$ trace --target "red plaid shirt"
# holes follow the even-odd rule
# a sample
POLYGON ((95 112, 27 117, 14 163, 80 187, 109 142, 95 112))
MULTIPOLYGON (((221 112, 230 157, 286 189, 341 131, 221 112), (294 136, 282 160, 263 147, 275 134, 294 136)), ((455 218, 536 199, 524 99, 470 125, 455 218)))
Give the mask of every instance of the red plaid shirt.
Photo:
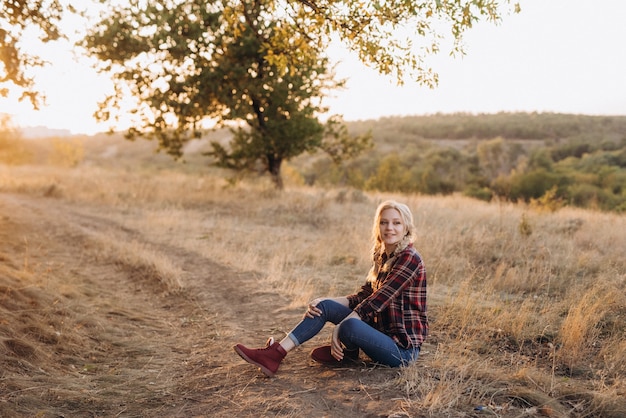
POLYGON ((420 347, 428 333, 426 278, 426 271, 421 257, 412 244, 400 252, 384 272, 382 267, 389 257, 385 254, 377 261, 378 273, 373 282, 368 281, 357 294, 348 296, 349 307, 361 317, 361 319, 392 338, 402 348, 420 347))

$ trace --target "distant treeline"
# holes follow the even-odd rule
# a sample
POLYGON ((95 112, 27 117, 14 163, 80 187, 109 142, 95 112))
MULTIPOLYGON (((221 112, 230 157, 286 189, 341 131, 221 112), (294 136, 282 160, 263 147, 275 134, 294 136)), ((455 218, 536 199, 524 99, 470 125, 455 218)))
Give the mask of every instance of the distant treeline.
POLYGON ((447 194, 458 192, 488 201, 496 197, 513 201, 523 201, 554 209, 566 205, 620 212, 626 211, 626 116, 597 116, 544 113, 501 113, 480 115, 461 114, 403 117, 392 117, 348 123, 352 133, 372 132, 374 147, 356 159, 337 166, 321 155, 297 160, 293 165, 307 183, 354 187, 358 189, 430 194, 447 194))
POLYGON ((445 114, 437 114, 426 116, 387 117, 376 120, 349 122, 350 129, 359 132, 372 130, 379 139, 386 143, 385 137, 395 143, 392 137, 405 140, 413 138, 432 139, 489 139, 494 138, 534 140, 589 138, 600 141, 606 137, 613 138, 626 135, 626 116, 599 116, 544 113, 504 113, 475 115, 467 113, 445 114))

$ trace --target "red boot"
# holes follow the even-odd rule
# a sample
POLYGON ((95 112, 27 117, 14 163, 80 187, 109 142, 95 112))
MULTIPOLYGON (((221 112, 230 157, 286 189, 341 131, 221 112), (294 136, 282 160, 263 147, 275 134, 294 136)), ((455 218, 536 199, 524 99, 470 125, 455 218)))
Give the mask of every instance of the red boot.
POLYGON ((281 362, 287 353, 278 342, 272 342, 272 340, 268 340, 268 343, 265 348, 257 349, 250 349, 240 344, 234 345, 234 350, 246 361, 259 367, 266 376, 271 377, 275 374, 278 369, 281 362))
POLYGON ((318 347, 311 352, 311 358, 316 361, 320 363, 331 365, 335 365, 344 364, 350 362, 354 362, 359 360, 359 350, 348 350, 344 349, 344 357, 342 361, 339 361, 332 356, 331 351, 331 347, 332 346, 328 345, 318 347))

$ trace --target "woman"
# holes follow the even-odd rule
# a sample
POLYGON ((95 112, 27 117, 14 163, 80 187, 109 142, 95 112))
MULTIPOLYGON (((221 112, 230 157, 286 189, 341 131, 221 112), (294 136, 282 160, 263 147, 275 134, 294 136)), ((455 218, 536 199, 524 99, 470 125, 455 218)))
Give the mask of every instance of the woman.
POLYGON ((428 333, 428 324, 426 304, 426 273, 422 258, 413 246, 415 231, 411 211, 406 205, 393 201, 385 201, 377 209, 372 230, 373 250, 373 266, 364 285, 358 293, 344 297, 315 299, 309 304, 303 319, 281 342, 275 342, 271 337, 265 348, 251 349, 239 344, 233 348, 244 360, 259 367, 264 374, 270 377, 274 375, 287 353, 318 334, 327 322, 337 324, 332 333, 331 344, 316 348, 310 356, 318 362, 329 364, 358 359, 360 349, 375 362, 393 367, 405 365, 417 359, 421 345, 428 333))

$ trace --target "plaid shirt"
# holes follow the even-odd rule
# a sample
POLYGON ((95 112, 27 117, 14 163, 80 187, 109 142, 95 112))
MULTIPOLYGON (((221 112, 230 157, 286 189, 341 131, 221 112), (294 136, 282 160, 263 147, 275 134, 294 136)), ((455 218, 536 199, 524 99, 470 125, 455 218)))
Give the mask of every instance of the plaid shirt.
POLYGON ((400 252, 388 267, 383 267, 388 258, 385 253, 377 262, 375 266, 378 273, 373 282, 368 281, 357 294, 348 296, 349 307, 361 317, 361 319, 392 338, 402 348, 420 347, 428 333, 428 323, 426 301, 426 271, 421 257, 411 243, 407 248, 400 252))

